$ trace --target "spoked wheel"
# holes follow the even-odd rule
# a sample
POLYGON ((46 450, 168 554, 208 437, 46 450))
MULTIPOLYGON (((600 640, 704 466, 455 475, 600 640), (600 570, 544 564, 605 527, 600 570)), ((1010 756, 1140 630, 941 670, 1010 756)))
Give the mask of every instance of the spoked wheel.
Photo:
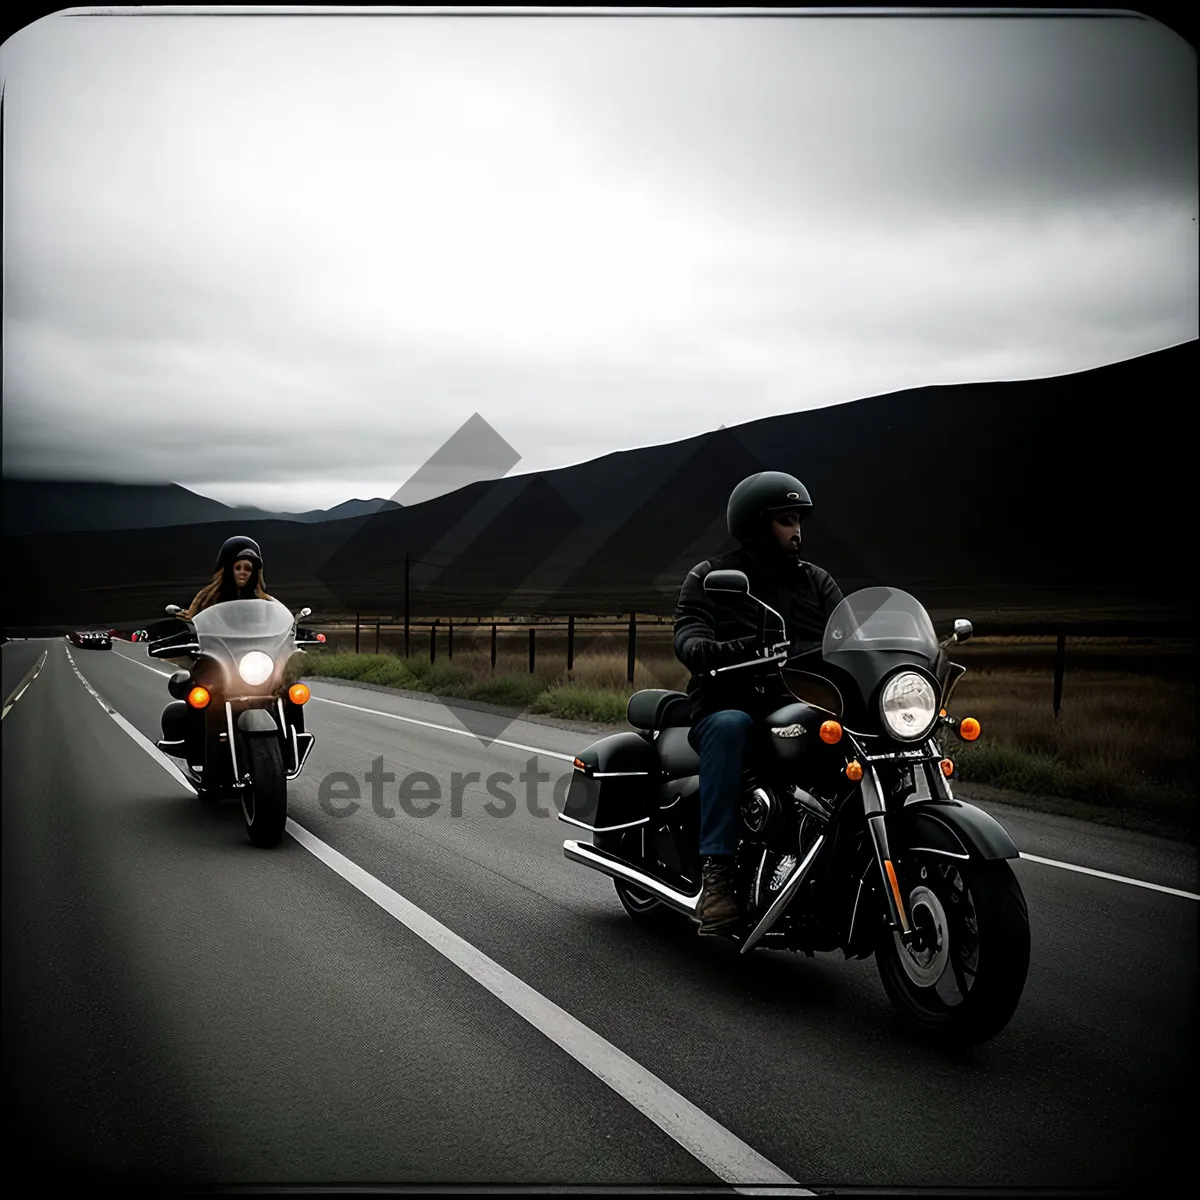
POLYGON ((280 744, 277 738, 265 736, 247 738, 247 754, 250 783, 240 791, 248 836, 254 845, 265 848, 276 847, 282 839, 287 819, 287 782, 280 744))
POLYGON ((882 983, 893 1005, 918 1031, 939 1044, 961 1047, 974 1045, 993 1037, 1010 1021, 1022 994, 1029 966, 1030 936, 1027 907, 1020 887, 1007 861, 965 862, 917 853, 908 855, 899 875, 909 923, 920 937, 906 945, 898 934, 887 930, 875 952, 882 983))

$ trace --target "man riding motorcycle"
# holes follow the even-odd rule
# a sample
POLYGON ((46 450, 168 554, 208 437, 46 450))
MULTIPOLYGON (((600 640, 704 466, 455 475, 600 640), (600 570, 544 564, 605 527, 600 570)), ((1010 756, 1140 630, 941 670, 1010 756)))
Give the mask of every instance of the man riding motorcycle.
POLYGON ((738 794, 747 735, 754 722, 792 697, 781 694, 778 676, 765 684, 757 673, 734 670, 713 677, 705 672, 752 659, 771 639, 764 628, 761 607, 743 596, 736 602, 712 600, 704 591, 704 577, 712 570, 733 569, 745 572, 752 594, 780 614, 786 624, 792 657, 819 651, 827 620, 842 599, 841 591, 827 571, 800 558, 801 525, 813 507, 810 495, 798 478, 770 470, 747 477, 732 490, 727 507, 728 532, 742 545, 738 550, 701 562, 691 569, 681 586, 674 619, 674 646, 677 657, 693 673, 686 690, 691 698, 691 744, 700 756, 700 851, 703 861, 703 887, 697 911, 701 935, 718 934, 738 922, 741 914, 734 887, 732 864, 738 838, 738 794))

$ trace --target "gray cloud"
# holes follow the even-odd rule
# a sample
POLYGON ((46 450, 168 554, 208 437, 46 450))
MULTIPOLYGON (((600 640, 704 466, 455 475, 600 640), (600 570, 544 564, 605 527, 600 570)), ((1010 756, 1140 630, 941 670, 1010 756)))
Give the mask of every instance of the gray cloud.
MULTIPOLYGON (((302 510, 360 495, 391 495, 475 413, 520 455, 519 474, 777 413, 930 383, 1034 376, 1084 369, 1197 337, 1196 55, 1164 27, 1140 20, 462 19, 294 20, 55 17, 36 23, 0 48, 6 85, 4 471, 177 481, 224 500, 302 510)), ((463 479, 462 464, 416 481, 425 492, 463 479)))

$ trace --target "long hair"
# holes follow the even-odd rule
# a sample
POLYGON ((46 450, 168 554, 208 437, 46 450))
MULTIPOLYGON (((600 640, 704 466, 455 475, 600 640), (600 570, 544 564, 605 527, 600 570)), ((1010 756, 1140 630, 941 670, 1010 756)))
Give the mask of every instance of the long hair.
MULTIPOLYGON (((199 612, 221 601, 223 591, 231 590, 236 593, 236 585, 233 580, 232 563, 227 567, 216 571, 207 585, 196 595, 188 609, 176 615, 182 620, 190 620, 199 612)), ((255 598, 273 600, 272 596, 265 591, 262 568, 256 567, 252 576, 255 598)))

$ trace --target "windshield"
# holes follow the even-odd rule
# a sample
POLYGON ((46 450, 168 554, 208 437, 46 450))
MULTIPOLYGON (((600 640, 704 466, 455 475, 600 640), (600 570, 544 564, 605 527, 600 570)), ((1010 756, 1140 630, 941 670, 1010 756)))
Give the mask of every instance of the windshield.
POLYGON ((229 601, 216 604, 196 614, 192 621, 198 634, 209 637, 226 638, 277 638, 289 632, 293 622, 291 612, 277 600, 250 599, 229 601))
MULTIPOLYGON (((240 666, 251 651, 260 651, 267 654, 278 664, 281 655, 291 642, 293 618, 289 609, 276 600, 251 599, 230 601, 216 604, 196 614, 193 622, 203 654, 235 674, 240 673, 240 666)), ((240 677, 248 683, 253 682, 242 672, 240 677)))
POLYGON ((925 608, 911 595, 893 588, 876 587, 860 590, 845 598, 830 616, 823 639, 823 655, 827 658, 850 651, 909 651, 932 658, 939 654, 935 630, 925 608))

